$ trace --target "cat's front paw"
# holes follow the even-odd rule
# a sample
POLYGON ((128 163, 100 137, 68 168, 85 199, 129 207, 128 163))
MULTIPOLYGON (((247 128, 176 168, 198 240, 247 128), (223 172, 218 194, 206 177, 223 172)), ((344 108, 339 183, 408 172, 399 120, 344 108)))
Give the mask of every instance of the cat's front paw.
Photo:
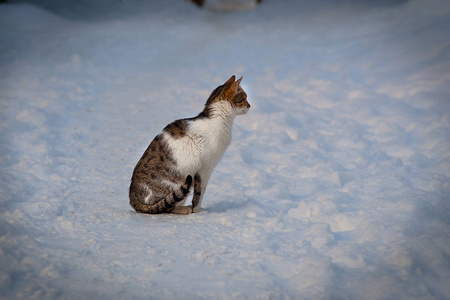
POLYGON ((205 210, 199 206, 196 207, 195 206, 192 210, 193 213, 199 213, 205 210))

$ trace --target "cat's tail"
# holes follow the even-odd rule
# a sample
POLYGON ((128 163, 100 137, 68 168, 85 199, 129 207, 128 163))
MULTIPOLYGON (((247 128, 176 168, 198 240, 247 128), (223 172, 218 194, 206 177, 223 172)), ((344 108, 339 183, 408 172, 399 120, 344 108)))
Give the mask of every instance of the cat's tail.
POLYGON ((153 214, 168 213, 174 208, 176 204, 184 200, 189 193, 192 182, 192 176, 188 175, 185 182, 179 189, 174 191, 166 197, 157 202, 153 204, 146 204, 141 201, 134 201, 130 196, 130 203, 135 210, 139 212, 153 214))

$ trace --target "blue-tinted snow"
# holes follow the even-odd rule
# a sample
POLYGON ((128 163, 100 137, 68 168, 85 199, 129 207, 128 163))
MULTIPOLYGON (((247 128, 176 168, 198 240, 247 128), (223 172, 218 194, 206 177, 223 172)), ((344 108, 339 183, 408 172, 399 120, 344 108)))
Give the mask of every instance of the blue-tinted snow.
POLYGON ((447 1, 342 1, 338 2, 264 1, 255 10, 231 13, 202 10, 184 1, 112 1, 63 2, 59 1, 9 2, 0 6, 0 297, 6 299, 421 299, 450 298, 450 82, 450 8, 447 1), (211 90, 234 74, 241 76, 252 107, 248 115, 236 117, 232 144, 213 174, 204 201, 205 212, 187 216, 136 214, 128 204, 127 190, 133 168, 150 141, 169 121, 198 114, 211 90))

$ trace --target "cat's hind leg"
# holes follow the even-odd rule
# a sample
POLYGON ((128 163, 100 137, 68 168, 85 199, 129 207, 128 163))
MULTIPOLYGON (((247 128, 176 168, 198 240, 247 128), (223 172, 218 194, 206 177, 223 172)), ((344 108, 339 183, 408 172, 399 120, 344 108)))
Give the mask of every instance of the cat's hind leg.
POLYGON ((187 215, 192 213, 192 207, 190 206, 175 206, 171 211, 171 213, 178 214, 182 214, 187 215))
MULTIPOLYGON (((174 207, 170 210, 170 213, 187 215, 192 213, 192 207, 190 206, 184 206, 185 201, 186 199, 184 198, 188 195, 192 182, 192 178, 189 174, 186 179, 185 186, 186 187, 181 187, 181 191, 182 193, 181 198, 176 199, 176 203, 174 207)), ((175 199, 175 194, 174 197, 175 199)))

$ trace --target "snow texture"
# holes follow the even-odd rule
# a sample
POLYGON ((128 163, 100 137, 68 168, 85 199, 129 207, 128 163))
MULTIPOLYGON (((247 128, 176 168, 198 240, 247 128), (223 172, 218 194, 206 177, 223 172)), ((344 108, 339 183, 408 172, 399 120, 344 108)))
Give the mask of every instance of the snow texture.
POLYGON ((450 3, 445 0, 378 1, 265 1, 251 11, 223 12, 200 9, 185 0, 154 1, 8 1, 0 6, 0 299, 450 299, 450 3), (204 212, 187 216, 136 214, 128 204, 128 185, 134 166, 153 137, 170 121, 199 114, 210 92, 232 75, 241 76, 252 107, 247 115, 235 118, 232 143, 214 172, 203 202, 204 212))

